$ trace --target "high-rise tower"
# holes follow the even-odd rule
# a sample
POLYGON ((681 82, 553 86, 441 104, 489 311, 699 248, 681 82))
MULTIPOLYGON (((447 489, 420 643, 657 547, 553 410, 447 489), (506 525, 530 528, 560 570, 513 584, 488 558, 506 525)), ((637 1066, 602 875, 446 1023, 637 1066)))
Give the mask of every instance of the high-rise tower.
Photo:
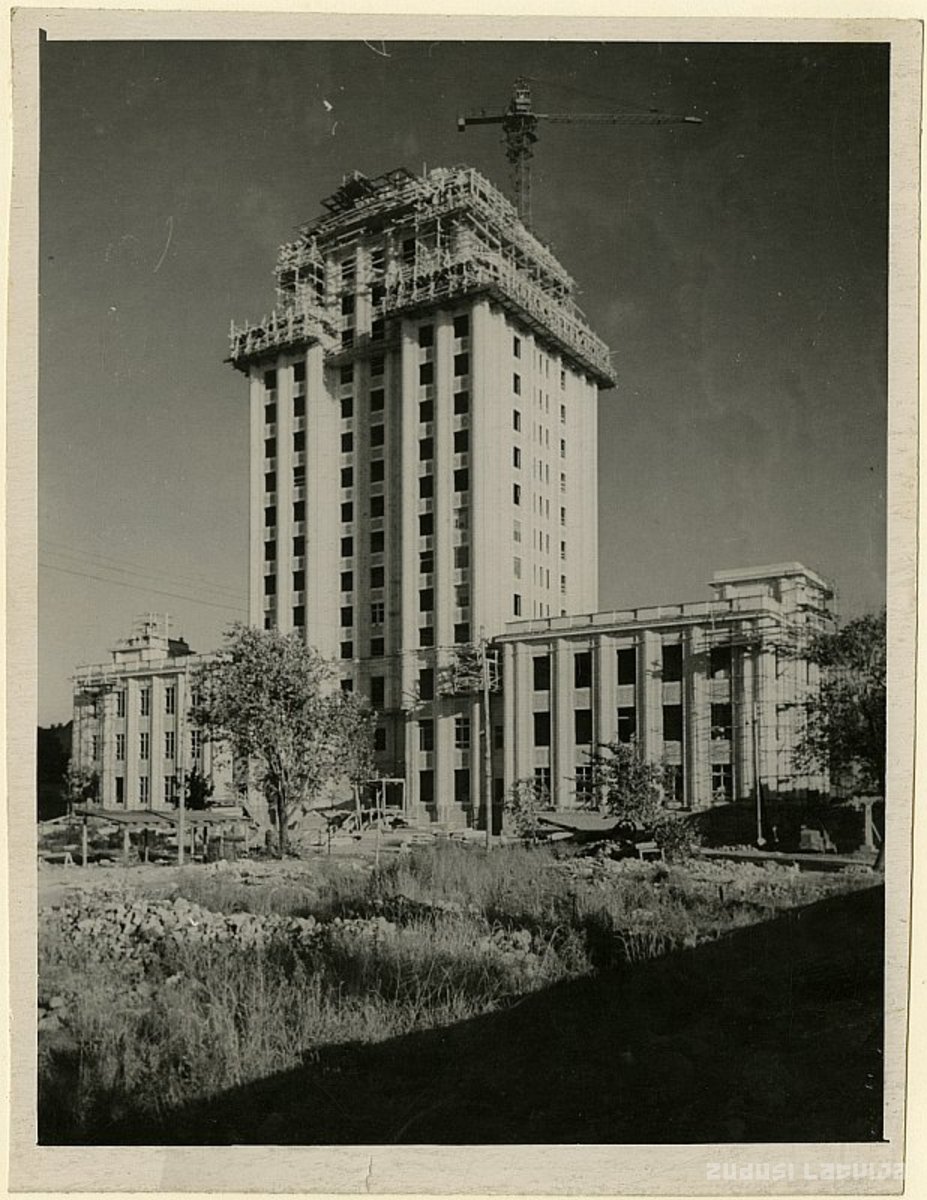
MULTIPOLYGON (((550 251, 520 222, 512 205, 476 171, 459 166, 416 177, 401 169, 372 180, 355 173, 323 204, 326 212, 280 250, 276 267, 277 307, 259 324, 231 328, 231 362, 249 376, 251 439, 251 622, 304 632, 306 640, 342 664, 342 685, 366 694, 381 715, 376 744, 384 771, 404 775, 411 810, 450 825, 463 825, 480 811, 479 724, 469 698, 441 695, 441 670, 461 644, 498 633, 512 619, 594 611, 597 604, 596 407, 598 388, 613 385, 607 346, 591 331, 573 299, 574 282, 550 251)), ((494 773, 501 788, 501 757, 494 773)))

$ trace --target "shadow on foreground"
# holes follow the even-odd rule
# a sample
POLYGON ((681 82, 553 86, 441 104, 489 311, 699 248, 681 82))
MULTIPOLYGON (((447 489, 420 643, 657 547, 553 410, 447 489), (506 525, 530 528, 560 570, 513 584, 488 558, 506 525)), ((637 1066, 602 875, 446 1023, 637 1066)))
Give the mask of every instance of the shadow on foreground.
MULTIPOLYGON (((437 1030, 419 1032, 380 1043, 324 1047, 305 1065, 176 1110, 157 1124, 138 1114, 81 1138, 82 1144, 668 1143, 746 1141, 874 1141, 882 1133, 883 888, 874 887, 804 907, 702 946, 528 995, 507 1010, 437 1030)), ((40 1141, 56 1143, 55 1130, 45 1128, 40 1141)))

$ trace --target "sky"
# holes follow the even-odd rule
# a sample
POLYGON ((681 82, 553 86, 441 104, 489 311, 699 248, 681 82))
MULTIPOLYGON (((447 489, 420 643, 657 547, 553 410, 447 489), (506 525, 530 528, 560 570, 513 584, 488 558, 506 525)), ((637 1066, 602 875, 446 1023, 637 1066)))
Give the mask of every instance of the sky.
POLYGON ((275 252, 350 173, 468 163, 512 194, 497 127, 455 128, 458 112, 506 107, 516 75, 531 78, 536 111, 581 113, 655 109, 702 117, 703 124, 651 127, 541 125, 533 163, 533 227, 579 283, 579 305, 613 352, 619 383, 599 401, 599 608, 702 599, 714 570, 798 559, 833 580, 844 618, 882 606, 885 592, 887 163, 888 51, 878 45, 486 42, 50 42, 41 51, 39 465, 39 723, 70 719, 70 677, 78 663, 102 662, 144 611, 170 612, 173 630, 202 652, 217 646, 228 623, 246 616, 248 503, 247 385, 227 364, 229 322, 258 319, 272 308, 275 252))

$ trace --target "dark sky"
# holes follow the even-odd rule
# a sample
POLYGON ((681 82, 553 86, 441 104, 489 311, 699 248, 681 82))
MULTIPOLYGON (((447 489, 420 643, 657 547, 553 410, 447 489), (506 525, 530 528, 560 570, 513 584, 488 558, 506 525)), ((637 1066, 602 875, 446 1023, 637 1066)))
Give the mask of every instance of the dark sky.
POLYGON ((42 54, 40 470, 40 722, 69 718, 69 675, 77 663, 102 660, 139 612, 168 610, 196 649, 212 649, 226 623, 244 614, 247 572, 247 398, 245 380, 225 364, 229 319, 257 319, 272 307, 275 251, 349 173, 469 162, 508 191, 508 170, 495 127, 455 131, 458 110, 505 107, 515 75, 531 75, 537 111, 586 112, 654 108, 702 116, 701 127, 541 126, 534 164, 534 227, 579 282, 581 306, 615 353, 620 384, 600 400, 600 608, 703 598, 713 569, 798 559, 834 579, 844 616, 881 605, 884 598, 888 50, 879 45, 573 43, 49 42, 42 54))

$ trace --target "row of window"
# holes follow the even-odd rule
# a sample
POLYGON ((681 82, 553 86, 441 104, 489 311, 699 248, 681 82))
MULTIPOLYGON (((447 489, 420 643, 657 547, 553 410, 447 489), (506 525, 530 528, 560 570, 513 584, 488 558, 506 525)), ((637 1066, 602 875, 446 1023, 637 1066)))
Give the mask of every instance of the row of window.
MULTIPOLYGON (((453 638, 454 644, 461 645, 469 643, 471 639, 470 623, 466 621, 453 624, 453 638)), ((419 627, 419 647, 425 649, 433 647, 435 643, 435 629, 433 624, 426 624, 419 627)), ((383 658, 385 654, 385 640, 383 636, 375 636, 370 639, 369 646, 369 658, 383 658)), ((340 643, 339 655, 342 660, 349 660, 355 658, 355 646, 353 640, 345 640, 340 643)), ((270 628, 271 624, 265 617, 265 627, 270 628)), ((303 618, 298 624, 305 623, 303 618)))
MULTIPOLYGON (((667 644, 662 646, 662 682, 681 682, 683 673, 683 646, 679 644, 667 644)), ((617 682, 619 686, 632 685, 637 682, 637 651, 633 648, 617 650, 617 682)), ((709 676, 713 679, 725 679, 730 677, 732 652, 730 646, 712 647, 709 653, 709 676)), ((592 655, 590 651, 580 651, 573 654, 574 688, 592 687, 592 655)), ((551 684, 551 659, 549 655, 533 657, 533 690, 538 691, 549 691, 551 684)))
MULTIPOLYGON (((148 731, 139 731, 139 760, 146 761, 150 758, 151 736, 148 731)), ((176 735, 174 731, 164 731, 164 749, 163 758, 168 759, 174 759, 176 751, 176 735)), ((115 735, 115 756, 117 761, 126 761, 126 734, 118 731, 115 735)), ((191 755, 195 760, 200 757, 202 750, 202 731, 193 729, 190 734, 191 742, 191 755)), ((99 758, 100 747, 98 736, 94 735, 93 742, 93 756, 95 760, 99 758)))
MULTIPOLYGON (((682 742, 684 726, 683 706, 679 704, 662 706, 662 737, 665 742, 682 742)), ((733 732, 732 706, 728 703, 711 705, 711 740, 731 741, 733 732)), ((593 714, 591 708, 574 709, 574 740, 577 745, 591 745, 593 738, 593 714)), ((635 707, 619 707, 617 711, 617 723, 618 741, 629 742, 637 735, 637 715, 635 707)), ((551 715, 549 711, 533 713, 534 729, 534 746, 546 747, 551 745, 551 715)))
MULTIPOLYGON (((163 690, 164 704, 164 712, 168 715, 176 715, 176 685, 167 685, 163 690)), ((139 712, 141 716, 151 716, 151 687, 141 687, 139 691, 139 712)), ((126 693, 124 689, 116 690, 116 716, 123 719, 126 714, 126 693)))

